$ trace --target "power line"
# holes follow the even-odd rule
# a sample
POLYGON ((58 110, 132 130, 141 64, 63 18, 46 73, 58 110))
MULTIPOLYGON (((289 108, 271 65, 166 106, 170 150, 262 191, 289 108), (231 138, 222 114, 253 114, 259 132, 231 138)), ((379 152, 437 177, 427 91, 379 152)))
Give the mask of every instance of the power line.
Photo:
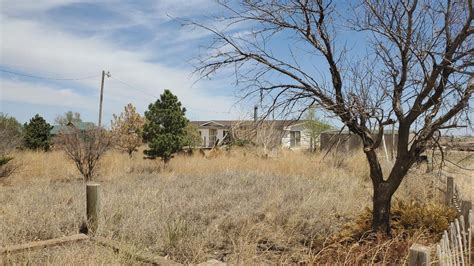
POLYGON ((119 79, 114 76, 111 76, 111 78, 123 84, 132 89, 137 90, 143 93, 153 97, 159 98, 159 96, 152 94, 144 90, 137 88, 134 86, 130 85, 130 84, 119 79))
MULTIPOLYGON (((136 90, 153 97, 158 98, 159 98, 159 96, 152 94, 144 90, 138 88, 128 83, 117 78, 113 76, 111 78, 123 84, 132 89, 136 90)), ((185 107, 186 109, 198 111, 212 113, 217 113, 230 114, 230 112, 224 112, 207 110, 195 108, 191 108, 185 107)))
POLYGON ((101 75, 96 75, 83 77, 75 78, 56 78, 50 77, 38 76, 20 73, 12 71, 1 69, 0 68, 0 72, 3 72, 16 75, 21 76, 32 78, 50 80, 55 80, 64 81, 69 80, 67 81, 78 80, 82 80, 89 79, 93 78, 98 77, 101 75))

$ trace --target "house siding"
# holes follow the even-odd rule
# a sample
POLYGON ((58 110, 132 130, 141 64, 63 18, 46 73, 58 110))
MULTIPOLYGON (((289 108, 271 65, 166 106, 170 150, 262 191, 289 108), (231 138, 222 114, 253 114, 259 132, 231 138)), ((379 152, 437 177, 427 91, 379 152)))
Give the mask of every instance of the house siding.
POLYGON ((282 148, 301 149, 309 149, 310 147, 311 141, 310 132, 306 129, 305 129, 303 125, 299 125, 291 126, 284 129, 284 133, 282 139, 282 148), (291 147, 291 141, 290 132, 292 131, 299 131, 300 133, 300 146, 295 147, 291 147))
POLYGON ((221 145, 224 140, 224 133, 227 132, 231 135, 230 138, 241 138, 250 140, 258 145, 262 145, 266 148, 274 148, 279 146, 284 148, 297 149, 309 149, 311 145, 311 141, 310 132, 304 127, 304 123, 300 121, 298 122, 294 120, 285 120, 263 121, 268 123, 268 128, 255 131, 255 121, 248 121, 212 120, 210 121, 191 121, 198 129, 201 135, 202 143, 202 148, 213 148, 209 140, 210 134, 210 130, 214 129, 217 130, 216 140, 217 139, 221 145), (290 131, 300 131, 300 145, 296 147, 291 147, 290 131))
MULTIPOLYGON (((210 129, 208 128, 204 128, 206 129, 198 129, 201 133, 202 147, 209 148, 213 148, 209 145, 210 129)), ((224 132, 229 130, 225 129, 217 129, 217 133, 216 137, 219 143, 223 143, 222 142, 224 139, 224 132)))

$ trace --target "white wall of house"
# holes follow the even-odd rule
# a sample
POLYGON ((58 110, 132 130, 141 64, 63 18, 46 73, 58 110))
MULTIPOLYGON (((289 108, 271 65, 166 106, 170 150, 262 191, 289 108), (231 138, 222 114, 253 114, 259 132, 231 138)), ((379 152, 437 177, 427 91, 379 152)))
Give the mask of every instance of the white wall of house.
POLYGON ((209 129, 199 129, 200 134, 202 141, 202 146, 206 148, 209 143, 209 129))
MULTIPOLYGON (((203 129, 199 129, 202 141, 202 147, 211 147, 210 144, 209 140, 210 134, 210 130, 209 128, 205 128, 203 129)), ((220 144, 223 140, 225 136, 225 132, 229 132, 228 131, 227 129, 217 129, 217 133, 216 137, 220 144)))
POLYGON ((287 127, 284 129, 284 133, 282 139, 282 148, 299 149, 308 149, 310 148, 311 140, 310 134, 308 130, 302 125, 301 125, 295 124, 297 125, 287 127), (292 145, 291 140, 292 131, 295 132, 299 132, 300 136, 300 138, 299 142, 298 144, 297 142, 295 146, 292 145))

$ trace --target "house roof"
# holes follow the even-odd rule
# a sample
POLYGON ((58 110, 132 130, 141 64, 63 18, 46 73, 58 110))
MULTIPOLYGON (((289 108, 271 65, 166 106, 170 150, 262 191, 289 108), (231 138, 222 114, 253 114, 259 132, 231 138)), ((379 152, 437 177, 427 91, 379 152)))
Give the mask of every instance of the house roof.
POLYGON ((56 135, 60 133, 61 131, 70 129, 71 127, 74 128, 81 130, 86 130, 90 129, 95 128, 95 124, 91 122, 68 122, 68 124, 64 125, 54 125, 50 132, 52 135, 56 135))
MULTIPOLYGON (((206 121, 191 121, 189 122, 199 128, 229 128, 235 125, 240 124, 244 124, 242 125, 253 123, 255 122, 252 120, 210 120, 206 121)), ((304 121, 300 120, 260 120, 262 121, 258 121, 258 123, 263 123, 267 124, 274 123, 275 127, 283 129, 283 128, 294 125, 299 124, 304 121)))

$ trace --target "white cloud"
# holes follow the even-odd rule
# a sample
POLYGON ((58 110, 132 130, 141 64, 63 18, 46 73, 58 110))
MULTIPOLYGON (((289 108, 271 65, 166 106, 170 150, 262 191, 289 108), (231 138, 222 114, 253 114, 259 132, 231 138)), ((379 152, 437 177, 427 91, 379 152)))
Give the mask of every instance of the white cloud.
MULTIPOLYGON (((159 95, 165 89, 171 89, 190 111, 193 117, 206 119, 229 117, 222 113, 228 111, 234 101, 231 97, 210 95, 211 88, 194 85, 190 75, 190 69, 175 69, 149 60, 162 51, 129 51, 122 49, 109 40, 93 37, 81 37, 63 31, 54 25, 10 17, 2 17, 0 21, 2 41, 1 48, 1 65, 27 73, 33 73, 39 75, 58 77, 81 77, 100 73, 103 69, 110 70, 113 76, 130 84, 139 91, 130 88, 109 78, 106 82, 106 104, 109 110, 121 111, 123 105, 129 102, 133 103, 143 110, 154 98, 148 95, 159 95)), ((75 90, 63 90, 54 86, 39 85, 23 81, 15 81, 3 79, 1 86, 5 100, 52 105, 75 105, 95 107, 96 101, 83 96, 83 92, 78 91, 77 87, 90 93, 97 93, 100 80, 96 79, 77 81, 70 84, 75 90), (69 98, 78 99, 73 101, 69 98)), ((49 8, 45 6, 25 6, 28 10, 49 8)), ((230 89, 230 84, 219 84, 224 89, 230 89)), ((53 6, 59 2, 51 1, 49 6, 53 6)))
POLYGON ((78 108, 92 110, 96 110, 96 103, 91 101, 87 97, 80 95, 69 89, 60 89, 58 90, 54 89, 49 86, 45 86, 41 84, 20 81, 8 80, 2 79, 4 80, 0 80, 0 87, 2 88, 1 95, 2 101, 9 101, 33 104, 37 104, 53 106, 58 106, 74 108, 78 108))
MULTIPOLYGON (((49 9, 65 5, 72 3, 73 1, 55 0, 43 0, 39 1, 23 0, 2 0, 0 4, 1 8, 2 8, 2 12, 9 14, 23 14, 33 12, 40 12, 45 11, 49 9)), ((74 1, 74 2, 78 2, 79 1, 74 1)))

